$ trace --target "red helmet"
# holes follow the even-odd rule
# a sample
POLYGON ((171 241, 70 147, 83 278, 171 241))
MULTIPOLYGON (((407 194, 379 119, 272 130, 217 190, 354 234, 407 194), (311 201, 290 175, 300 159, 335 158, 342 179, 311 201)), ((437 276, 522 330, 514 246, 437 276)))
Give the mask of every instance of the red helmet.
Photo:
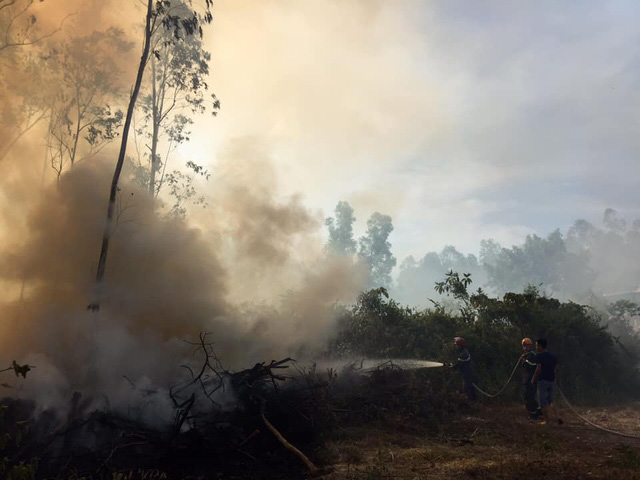
POLYGON ((454 337, 454 345, 462 347, 466 347, 466 340, 462 337, 454 337))

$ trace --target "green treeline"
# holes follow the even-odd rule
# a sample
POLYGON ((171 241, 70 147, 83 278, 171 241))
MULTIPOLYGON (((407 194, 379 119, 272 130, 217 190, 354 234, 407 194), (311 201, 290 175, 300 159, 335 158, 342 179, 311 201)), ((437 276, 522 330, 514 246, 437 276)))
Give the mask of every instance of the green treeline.
MULTIPOLYGON (((558 355, 561 365, 559 385, 573 401, 599 402, 633 396, 640 388, 637 366, 640 356, 639 339, 628 323, 629 309, 618 303, 619 311, 611 314, 609 321, 615 327, 616 335, 602 322, 601 315, 593 309, 570 302, 564 302, 541 295, 534 287, 520 293, 508 293, 499 298, 489 296, 480 290, 474 294, 468 293, 469 277, 451 273, 436 287, 455 298, 456 309, 449 310, 439 304, 427 309, 416 309, 404 306, 392 299, 383 287, 362 293, 355 304, 340 311, 337 332, 329 347, 330 353, 344 357, 413 358, 449 362, 455 358, 452 343, 454 335, 467 338, 482 389, 495 392, 504 384, 521 352, 520 342, 523 337, 548 338, 550 351, 558 355)), ((514 398, 518 395, 519 371, 505 395, 514 398)))
POLYGON ((428 252, 418 259, 410 255, 399 262, 394 281, 391 273, 396 264, 390 237, 394 229, 391 217, 375 212, 367 222, 367 230, 357 243, 353 237, 353 227, 356 220, 353 209, 348 202, 341 201, 336 207, 334 217, 327 219, 328 234, 327 251, 335 255, 350 257, 367 266, 370 273, 369 288, 386 287, 399 302, 411 305, 428 306, 431 298, 438 298, 430 287, 450 270, 473 274, 474 283, 497 295, 523 290, 532 284, 548 295, 563 299, 569 299, 592 305, 623 299, 638 301, 640 297, 640 220, 628 222, 611 209, 606 209, 599 227, 585 220, 578 220, 564 233, 558 229, 546 236, 528 235, 522 244, 506 247, 491 239, 481 240, 479 255, 463 254, 453 246, 446 246, 439 252, 428 252))

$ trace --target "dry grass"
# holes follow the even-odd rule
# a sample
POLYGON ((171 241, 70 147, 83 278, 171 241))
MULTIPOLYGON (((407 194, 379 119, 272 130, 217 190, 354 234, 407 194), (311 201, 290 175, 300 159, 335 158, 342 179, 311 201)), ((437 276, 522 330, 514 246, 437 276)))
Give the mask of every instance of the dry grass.
MULTIPOLYGON (((403 425, 400 418, 385 423, 344 430, 340 438, 329 444, 334 471, 324 478, 349 480, 406 479, 447 479, 451 478, 492 479, 640 479, 640 441, 611 435, 588 427, 568 412, 564 412, 566 424, 562 426, 541 425, 528 421, 521 406, 492 404, 487 402, 471 414, 449 423, 437 434, 421 431, 417 425, 403 425)), ((640 404, 620 408, 581 410, 588 418, 607 427, 640 434, 640 404)))

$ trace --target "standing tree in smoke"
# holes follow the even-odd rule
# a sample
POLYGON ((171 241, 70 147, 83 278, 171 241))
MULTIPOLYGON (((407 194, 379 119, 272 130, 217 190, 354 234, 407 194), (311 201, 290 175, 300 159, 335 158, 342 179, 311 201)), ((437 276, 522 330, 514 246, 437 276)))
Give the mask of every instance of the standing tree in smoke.
POLYGON ((18 47, 30 46, 52 36, 60 31, 68 16, 64 18, 58 27, 45 33, 38 28, 38 17, 34 12, 35 10, 34 5, 45 2, 43 0, 0 0, 0 54, 6 52, 10 51, 18 47))
POLYGON ((124 32, 117 29, 110 29, 104 32, 96 32, 87 36, 75 37, 66 41, 58 48, 53 49, 47 59, 48 70, 58 89, 51 106, 51 112, 48 131, 46 135, 49 160, 59 179, 65 167, 73 168, 76 162, 93 156, 118 136, 123 117, 123 111, 110 107, 110 102, 116 101, 124 96, 117 83, 119 71, 114 55, 119 57, 130 49, 131 45, 123 40, 124 32))
POLYGON ((367 234, 359 239, 359 250, 358 254, 368 267, 369 271, 369 283, 371 288, 380 287, 380 286, 387 287, 391 284, 391 272, 396 263, 396 257, 390 252, 391 245, 388 239, 390 234, 393 230, 392 220, 390 216, 374 212, 367 222, 367 234))
POLYGON ((329 253, 341 256, 351 256, 355 254, 356 250, 356 243, 353 237, 353 224, 356 219, 353 214, 354 210, 347 201, 339 201, 335 209, 335 218, 328 217, 325 222, 329 232, 329 238, 326 247, 329 253))
POLYGON ((55 95, 54 89, 55 85, 48 77, 46 69, 42 67, 38 57, 32 54, 21 55, 14 52, 6 57, 0 66, 0 101, 3 107, 0 117, 1 132, 0 137, 0 163, 4 160, 20 140, 42 121, 50 116, 51 106, 51 97, 55 95))
POLYGON ((619 234, 623 234, 626 230, 627 225, 625 219, 618 217, 616 210, 611 208, 607 208, 604 213, 603 218, 603 223, 606 228, 612 232, 619 234))
POLYGON ((462 254, 454 246, 445 246, 441 252, 429 252, 417 261, 412 255, 406 258, 401 262, 399 272, 393 294, 404 303, 419 305, 427 302, 432 293, 432 285, 446 276, 449 271, 470 273, 476 285, 483 286, 486 280, 486 274, 475 255, 470 254, 466 255, 462 254))
MULTIPOLYGON (((179 12, 175 11, 174 6, 170 0, 157 0, 154 7, 154 0, 147 0, 146 10, 143 51, 138 68, 135 82, 129 102, 122 134, 120 149, 110 189, 106 218, 96 276, 96 283, 94 291, 94 297, 88 308, 93 311, 98 311, 100 307, 102 286, 104 279, 110 239, 113 232, 114 222, 114 214, 118 191, 118 185, 125 159, 129 131, 141 86, 145 69, 148 61, 151 48, 152 37, 158 28, 167 28, 174 34, 167 42, 180 42, 193 35, 202 36, 203 32, 202 28, 203 24, 209 24, 214 19, 211 12, 212 0, 205 0, 204 7, 204 12, 200 14, 189 8, 187 13, 181 8, 179 12)), ((181 1, 180 5, 184 5, 181 1)))
POLYGON ((549 293, 563 297, 569 293, 586 291, 590 288, 593 280, 593 273, 589 270, 587 258, 584 254, 567 251, 566 243, 560 231, 556 230, 545 238, 534 235, 527 235, 523 246, 514 246, 510 249, 503 248, 493 240, 483 241, 481 245, 480 257, 488 276, 487 285, 499 293, 523 290, 530 285, 543 288, 549 293))
MULTIPOLYGON (((205 93, 208 88, 206 78, 209 72, 210 53, 203 49, 202 38, 198 35, 189 35, 175 42, 172 24, 167 24, 160 27, 152 36, 153 54, 150 59, 150 72, 148 92, 141 98, 141 108, 143 115, 143 125, 137 131, 150 142, 147 144, 149 163, 148 190, 153 199, 157 197, 163 185, 169 155, 182 143, 189 141, 190 132, 189 128, 194 121, 184 113, 202 113, 206 110, 205 93), (160 144, 164 140, 164 152, 160 153, 160 144)), ((187 16, 191 10, 189 6, 181 2, 176 2, 171 11, 178 15, 187 16)), ((186 165, 197 173, 203 172, 201 168, 192 161, 186 165)), ((221 104, 213 94, 213 114, 215 115, 221 104)), ((177 172, 172 172, 167 175, 173 178, 177 172)))
POLYGON ((586 258, 589 268, 593 270, 595 278, 593 287, 596 291, 611 295, 631 294, 634 299, 640 289, 640 265, 638 261, 640 257, 640 219, 628 222, 623 218, 619 217, 615 209, 607 208, 603 214, 602 227, 598 227, 583 219, 576 221, 567 233, 567 250, 575 254, 586 258))
POLYGON ((34 49, 59 32, 69 16, 65 16, 57 28, 44 31, 40 29, 38 5, 45 0, 0 0, 0 74, 0 103, 2 107, 0 114, 1 131, 0 136, 0 162, 5 158, 20 139, 49 115, 50 109, 50 99, 55 83, 50 81, 41 66, 38 52, 34 53, 34 49))

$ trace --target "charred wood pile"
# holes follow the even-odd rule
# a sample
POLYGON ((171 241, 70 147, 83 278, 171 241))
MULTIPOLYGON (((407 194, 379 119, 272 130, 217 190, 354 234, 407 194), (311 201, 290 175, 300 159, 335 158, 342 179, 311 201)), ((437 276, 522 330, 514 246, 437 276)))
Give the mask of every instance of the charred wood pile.
MULTIPOLYGON (((3 454, 14 464, 37 461, 37 478, 91 478, 96 479, 177 478, 306 478, 323 474, 328 461, 322 455, 322 442, 345 425, 404 418, 407 428, 420 424, 437 427, 438 422, 464 404, 451 394, 447 376, 440 372, 406 371, 387 363, 366 371, 354 363, 338 373, 335 369, 303 368, 290 358, 256 364, 250 368, 236 372, 225 370, 204 334, 193 347, 202 360, 199 369, 185 365, 186 380, 164 392, 143 389, 140 393, 151 402, 159 395, 168 396, 172 408, 166 410, 169 417, 152 424, 140 421, 135 415, 108 409, 86 411, 91 402, 78 392, 72 396, 66 416, 47 410, 36 415, 35 402, 4 399, 3 404, 4 421, 1 434, 13 440, 5 444, 3 454)), ((133 389, 138 389, 134 382, 126 379, 133 389)))

